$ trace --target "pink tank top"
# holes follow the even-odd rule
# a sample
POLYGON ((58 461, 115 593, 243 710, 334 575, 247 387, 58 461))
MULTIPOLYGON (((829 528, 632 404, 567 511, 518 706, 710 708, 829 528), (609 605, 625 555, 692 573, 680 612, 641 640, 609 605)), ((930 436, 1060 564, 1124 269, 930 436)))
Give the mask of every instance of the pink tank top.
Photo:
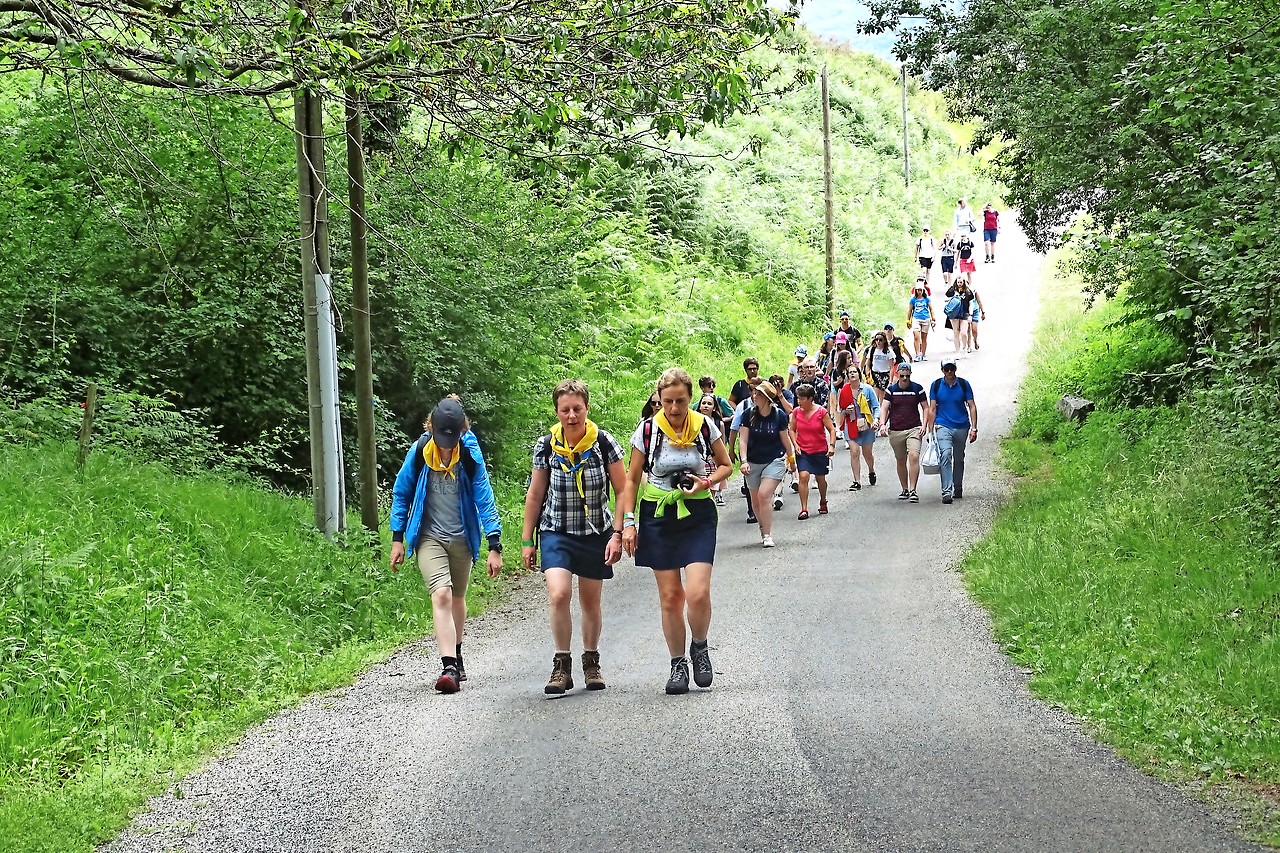
POLYGON ((828 449, 826 434, 823 423, 826 410, 820 406, 815 407, 811 416, 806 416, 803 410, 798 406, 794 409, 796 425, 796 439, 801 453, 826 453, 828 449))

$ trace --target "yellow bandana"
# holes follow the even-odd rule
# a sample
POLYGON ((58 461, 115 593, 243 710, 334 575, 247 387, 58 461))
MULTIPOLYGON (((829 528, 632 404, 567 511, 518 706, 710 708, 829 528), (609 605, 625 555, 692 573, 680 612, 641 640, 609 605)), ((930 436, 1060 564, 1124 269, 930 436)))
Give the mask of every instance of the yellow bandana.
POLYGON ((598 426, 592 421, 588 419, 584 436, 571 448, 565 443, 563 426, 558 422, 551 427, 551 451, 564 472, 575 476, 578 491, 581 498, 585 501, 585 496, 583 467, 589 456, 589 452, 598 439, 598 426))
POLYGON ((667 420, 665 411, 661 410, 654 416, 654 421, 673 446, 680 448, 685 448, 693 446, 696 438, 701 430, 704 419, 703 415, 695 411, 689 410, 682 430, 678 435, 667 420))
POLYGON ((435 443, 433 438, 424 445, 422 453, 425 462, 433 471, 444 472, 447 476, 456 479, 456 466, 462 452, 461 443, 455 447, 451 460, 447 465, 442 461, 441 450, 435 443))

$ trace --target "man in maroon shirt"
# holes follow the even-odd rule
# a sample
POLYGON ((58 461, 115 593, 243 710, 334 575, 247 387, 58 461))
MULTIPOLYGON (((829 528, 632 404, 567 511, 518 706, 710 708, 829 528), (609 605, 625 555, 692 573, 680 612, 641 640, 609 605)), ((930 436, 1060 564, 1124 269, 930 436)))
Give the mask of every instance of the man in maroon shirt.
POLYGON ((898 365, 898 381, 887 387, 881 408, 882 418, 880 434, 888 436, 896 458, 898 476, 902 490, 897 499, 918 503, 919 499, 916 490, 920 472, 920 455, 923 423, 927 414, 928 398, 922 386, 911 380, 911 362, 903 362, 898 365))

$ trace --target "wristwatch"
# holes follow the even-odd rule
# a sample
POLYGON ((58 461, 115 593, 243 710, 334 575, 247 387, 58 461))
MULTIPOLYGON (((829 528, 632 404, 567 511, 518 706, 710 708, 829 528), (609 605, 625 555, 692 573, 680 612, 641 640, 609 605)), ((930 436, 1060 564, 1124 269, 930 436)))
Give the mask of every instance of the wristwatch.
POLYGON ((488 548, 490 552, 495 552, 501 554, 503 549, 500 539, 496 536, 491 536, 488 541, 488 548))

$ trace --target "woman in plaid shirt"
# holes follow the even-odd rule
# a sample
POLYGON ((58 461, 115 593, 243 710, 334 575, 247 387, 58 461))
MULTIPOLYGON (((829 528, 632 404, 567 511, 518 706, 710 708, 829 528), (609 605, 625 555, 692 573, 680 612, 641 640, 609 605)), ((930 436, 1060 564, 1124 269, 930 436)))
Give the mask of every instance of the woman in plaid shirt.
POLYGON ((541 566, 549 594, 551 628, 555 650, 552 673, 543 693, 556 696, 573 688, 571 646, 572 628, 571 601, 574 575, 578 576, 578 593, 582 616, 582 669, 587 690, 604 690, 598 647, 602 627, 601 598, 603 581, 613 577, 612 565, 621 557, 621 525, 617 529, 608 505, 610 484, 616 497, 625 489, 626 479, 622 448, 613 436, 589 420, 589 392, 585 381, 570 379, 559 382, 551 393, 558 423, 535 444, 530 485, 526 498, 522 534, 522 558, 528 569, 536 568, 538 547, 534 532, 541 538, 541 566))

